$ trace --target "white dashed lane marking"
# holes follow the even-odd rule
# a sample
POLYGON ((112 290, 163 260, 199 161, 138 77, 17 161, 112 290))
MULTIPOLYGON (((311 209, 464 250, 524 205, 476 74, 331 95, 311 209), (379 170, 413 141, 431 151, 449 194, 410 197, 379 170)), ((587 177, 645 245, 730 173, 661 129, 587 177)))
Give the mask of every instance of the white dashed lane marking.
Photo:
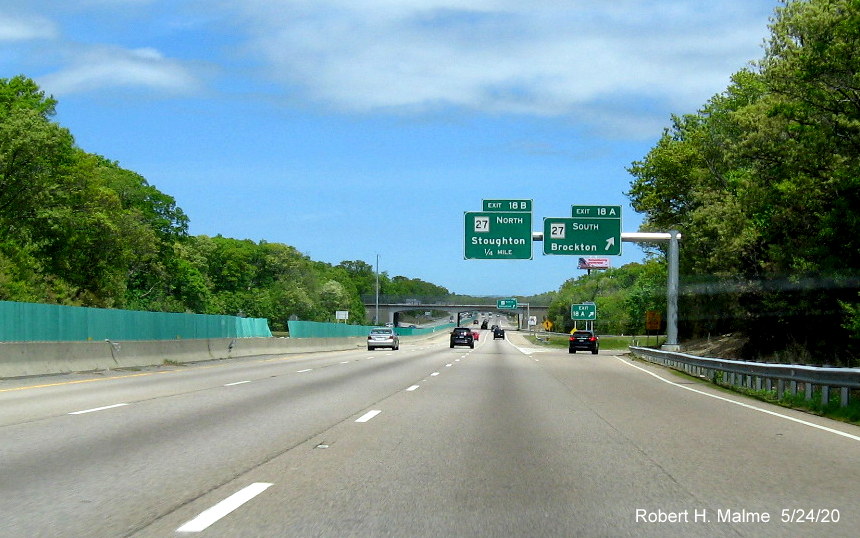
POLYGON ((360 417, 354 422, 361 423, 367 422, 375 417, 382 412, 379 410, 371 410, 360 417))
POLYGON ((261 493, 273 485, 270 483, 254 483, 218 503, 212 507, 199 514, 198 516, 179 527, 176 532, 188 533, 195 532, 201 532, 261 493))
POLYGON ((67 414, 74 415, 79 415, 88 413, 101 411, 129 405, 130 404, 124 403, 117 404, 90 409, 73 412, 67 414))

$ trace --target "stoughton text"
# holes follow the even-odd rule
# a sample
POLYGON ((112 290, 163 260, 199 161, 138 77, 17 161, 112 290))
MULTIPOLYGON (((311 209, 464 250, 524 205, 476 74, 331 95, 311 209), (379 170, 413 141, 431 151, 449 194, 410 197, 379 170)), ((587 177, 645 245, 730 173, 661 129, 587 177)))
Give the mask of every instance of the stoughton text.
POLYGON ((471 245, 486 246, 497 246, 520 245, 526 245, 526 240, 522 238, 510 237, 487 238, 481 237, 471 237, 471 245))

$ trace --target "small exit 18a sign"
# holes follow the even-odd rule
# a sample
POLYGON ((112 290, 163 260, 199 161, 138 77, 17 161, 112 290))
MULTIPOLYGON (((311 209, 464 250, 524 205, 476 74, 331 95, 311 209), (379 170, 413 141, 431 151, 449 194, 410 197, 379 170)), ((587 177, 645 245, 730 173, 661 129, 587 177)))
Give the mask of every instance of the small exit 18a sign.
POLYGON ((584 303, 582 304, 577 304, 571 305, 571 319, 575 321, 579 320, 586 321, 591 321, 596 320, 596 304, 592 303, 584 303))

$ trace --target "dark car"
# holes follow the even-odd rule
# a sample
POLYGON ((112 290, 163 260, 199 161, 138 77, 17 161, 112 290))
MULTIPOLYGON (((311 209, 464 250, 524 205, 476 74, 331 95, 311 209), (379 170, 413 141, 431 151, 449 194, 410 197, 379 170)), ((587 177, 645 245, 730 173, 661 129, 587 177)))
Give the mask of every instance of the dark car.
POLYGON ((474 338, 471 329, 464 327, 457 327, 452 330, 450 337, 450 346, 452 349, 456 345, 467 345, 471 348, 474 348, 474 338))
POLYGON ((500 327, 496 326, 493 330, 493 338, 496 339, 500 338, 503 339, 505 338, 505 330, 500 327))
POLYGON ((574 353, 578 350, 585 351, 591 351, 592 354, 597 354, 599 349, 599 339, 597 335, 590 331, 575 331, 569 338, 569 353, 574 353))

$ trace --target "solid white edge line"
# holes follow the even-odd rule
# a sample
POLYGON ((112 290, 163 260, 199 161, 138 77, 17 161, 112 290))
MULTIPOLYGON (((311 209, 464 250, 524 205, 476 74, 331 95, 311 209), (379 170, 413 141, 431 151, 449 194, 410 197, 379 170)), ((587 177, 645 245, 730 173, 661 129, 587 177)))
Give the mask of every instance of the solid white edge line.
POLYGON ((413 385, 404 390, 409 391, 413 391, 417 390, 420 386, 421 385, 413 385))
POLYGON ((619 357, 615 356, 616 359, 627 365, 640 370, 664 382, 682 389, 688 390, 695 393, 733 404, 752 410, 818 429, 848 438, 856 441, 860 441, 860 436, 856 436, 851 434, 803 420, 741 402, 695 389, 690 387, 673 382, 643 368, 626 361, 619 357))
POLYGON ((363 415, 354 422, 361 423, 367 422, 376 416, 381 413, 381 410, 371 410, 363 415))
POLYGON ((126 403, 120 403, 118 404, 89 409, 73 412, 67 413, 70 415, 78 415, 110 409, 130 405, 126 403))
POLYGON ((213 524, 238 508, 264 491, 274 484, 269 483, 255 483, 230 496, 208 509, 199 514, 198 516, 179 527, 175 532, 201 532, 213 524))
POLYGON ((244 384, 250 383, 250 381, 249 381, 245 380, 247 381, 242 381, 230 383, 223 385, 225 387, 229 387, 244 384))

